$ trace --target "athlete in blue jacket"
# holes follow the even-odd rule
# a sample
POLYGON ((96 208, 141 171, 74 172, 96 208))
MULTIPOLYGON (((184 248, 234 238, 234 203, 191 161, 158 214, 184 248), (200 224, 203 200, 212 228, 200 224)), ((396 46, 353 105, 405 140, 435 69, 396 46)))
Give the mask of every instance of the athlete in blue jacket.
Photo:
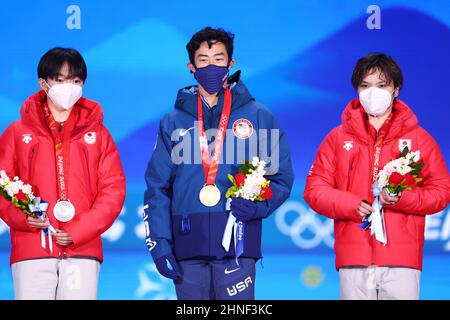
POLYGON ((174 280, 178 299, 254 299, 255 263, 261 256, 261 238, 262 220, 270 215, 289 197, 294 178, 287 138, 274 117, 264 106, 256 102, 240 79, 240 71, 229 77, 229 72, 235 63, 232 58, 234 35, 223 30, 208 27, 196 33, 187 45, 190 61, 188 66, 198 82, 198 86, 191 86, 179 90, 174 110, 164 116, 161 121, 156 145, 148 165, 145 177, 147 185, 144 200, 144 217, 147 233, 147 244, 159 272, 164 276, 174 280), (233 244, 227 253, 221 243, 229 213, 226 209, 225 193, 231 184, 226 175, 235 175, 244 160, 251 160, 254 155, 268 162, 266 178, 271 181, 272 198, 262 202, 254 202, 234 197, 231 202, 231 211, 238 220, 245 222, 244 247, 243 254, 236 260, 233 244), (219 158, 217 171, 209 169, 209 163, 202 161, 205 148, 208 155, 212 152, 212 162, 219 158), (204 126, 208 146, 202 148, 200 124, 204 126), (199 118, 199 109, 204 119, 199 118))

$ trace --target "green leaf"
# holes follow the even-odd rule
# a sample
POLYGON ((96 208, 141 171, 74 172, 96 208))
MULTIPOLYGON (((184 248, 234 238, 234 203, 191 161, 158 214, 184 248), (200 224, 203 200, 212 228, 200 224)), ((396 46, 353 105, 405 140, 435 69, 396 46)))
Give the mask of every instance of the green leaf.
POLYGON ((396 188, 389 184, 388 186, 387 184, 387 188, 390 193, 396 193, 396 188))
POLYGON ((421 163, 418 163, 411 167, 415 168, 413 169, 415 170, 419 170, 424 167, 425 163, 423 162, 419 162, 421 163))
POLYGON ((400 155, 400 157, 405 157, 409 152, 409 148, 406 146, 402 151, 400 155))
POLYGON ((234 186, 236 184, 235 179, 233 176, 234 175, 228 174, 228 178, 233 184, 234 186))

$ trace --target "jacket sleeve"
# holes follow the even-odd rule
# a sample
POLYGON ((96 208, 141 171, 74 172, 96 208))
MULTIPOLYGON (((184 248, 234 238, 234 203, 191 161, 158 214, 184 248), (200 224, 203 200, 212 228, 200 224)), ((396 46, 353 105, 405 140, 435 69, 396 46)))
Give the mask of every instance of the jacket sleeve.
POLYGON ((294 172, 292 167, 290 147, 287 136, 273 115, 269 111, 264 109, 259 116, 259 128, 268 129, 266 138, 259 133, 259 159, 270 159, 270 166, 268 166, 268 173, 266 177, 270 182, 270 187, 273 193, 273 197, 271 199, 257 203, 257 211, 256 216, 261 219, 269 216, 285 202, 289 198, 292 188, 294 180, 294 172))
POLYGON ((329 218, 337 220, 350 220, 356 222, 361 222, 361 218, 357 211, 359 205, 363 199, 360 197, 350 192, 337 189, 335 178, 336 170, 335 158, 336 132, 337 128, 329 133, 320 146, 317 153, 312 167, 308 175, 303 196, 305 200, 314 211, 329 218))
MULTIPOLYGON (((17 175, 16 164, 15 136, 14 131, 14 124, 6 129, 4 133, 0 137, 0 170, 4 170, 11 179, 17 175)), ((38 230, 30 227, 27 222, 25 214, 11 203, 0 196, 0 218, 13 230, 27 232, 37 232, 38 230)))
POLYGON ((97 173, 98 191, 94 202, 92 206, 89 210, 82 212, 66 225, 64 229, 72 238, 75 246, 80 246, 99 236, 110 228, 120 213, 124 202, 126 191, 125 177, 117 148, 109 132, 103 127, 101 146, 101 154, 97 173))
POLYGON ((450 200, 450 177, 445 162, 438 145, 435 141, 425 130, 421 129, 423 131, 419 134, 423 137, 419 143, 419 149, 422 158, 419 162, 423 161, 425 164, 422 170, 423 183, 418 187, 408 191, 403 191, 400 199, 395 205, 389 206, 393 210, 408 214, 420 215, 433 214, 445 209, 450 200))
POLYGON ((170 136, 166 131, 168 118, 166 117, 161 120, 156 144, 154 149, 145 174, 145 179, 147 187, 144 196, 144 223, 146 227, 146 243, 152 256, 155 261, 161 257, 172 252, 171 206, 172 182, 173 170, 175 166, 171 159, 171 149, 172 151, 170 136))

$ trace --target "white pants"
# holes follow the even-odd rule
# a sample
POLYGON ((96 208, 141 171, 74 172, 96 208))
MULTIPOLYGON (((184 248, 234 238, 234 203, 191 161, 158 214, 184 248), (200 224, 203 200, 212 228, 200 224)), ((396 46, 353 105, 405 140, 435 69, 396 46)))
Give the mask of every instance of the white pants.
POLYGON ((421 271, 416 269, 400 267, 382 267, 372 266, 370 267, 344 267, 339 270, 340 284, 340 295, 342 300, 418 300, 420 291, 420 281, 421 271))
POLYGON ((28 260, 15 263, 11 265, 14 284, 15 298, 17 300, 97 300, 98 279, 100 267, 100 263, 95 260, 83 258, 72 258, 62 259, 47 258, 43 259, 28 260))

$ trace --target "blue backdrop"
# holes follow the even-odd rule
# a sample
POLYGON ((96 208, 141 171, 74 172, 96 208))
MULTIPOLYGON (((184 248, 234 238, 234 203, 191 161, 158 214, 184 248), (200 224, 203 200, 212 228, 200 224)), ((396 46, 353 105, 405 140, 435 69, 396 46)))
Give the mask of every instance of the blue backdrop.
MULTIPOLYGON (((20 105, 30 95, 38 90, 36 68, 41 55, 53 46, 75 47, 82 52, 88 65, 88 74, 84 95, 101 103, 105 111, 105 122, 118 144, 128 181, 128 194, 124 208, 118 220, 104 236, 105 262, 102 266, 99 299, 170 299, 175 297, 171 282, 158 276, 145 245, 141 203, 145 187, 143 175, 154 144, 160 117, 173 108, 177 89, 195 82, 186 65, 188 58, 184 47, 194 32, 206 26, 223 27, 235 33, 235 69, 242 69, 243 78, 253 95, 273 111, 288 134, 291 144, 296 180, 291 199, 265 221, 263 236, 264 267, 259 266, 256 284, 258 299, 335 299, 339 297, 338 277, 334 265, 332 221, 324 219, 310 210, 301 197, 306 176, 318 146, 328 131, 339 124, 342 110, 355 93, 350 84, 351 72, 357 59, 371 51, 383 51, 396 58, 404 71, 405 85, 399 96, 414 109, 423 127, 433 135, 441 147, 447 162, 450 157, 448 122, 450 113, 446 95, 450 70, 450 8, 447 1, 393 0, 259 1, 253 0, 219 3, 196 1, 78 1, 48 0, 32 2, 2 2, 0 13, 0 133, 10 123, 18 118, 20 105), (378 4, 380 11, 380 29, 369 29, 367 23, 372 14, 368 6, 378 4)), ((448 273, 450 245, 450 209, 427 218, 422 298, 450 298, 450 277, 448 273)), ((0 221, 0 300, 14 297, 8 258, 10 246, 8 228, 0 221)))

